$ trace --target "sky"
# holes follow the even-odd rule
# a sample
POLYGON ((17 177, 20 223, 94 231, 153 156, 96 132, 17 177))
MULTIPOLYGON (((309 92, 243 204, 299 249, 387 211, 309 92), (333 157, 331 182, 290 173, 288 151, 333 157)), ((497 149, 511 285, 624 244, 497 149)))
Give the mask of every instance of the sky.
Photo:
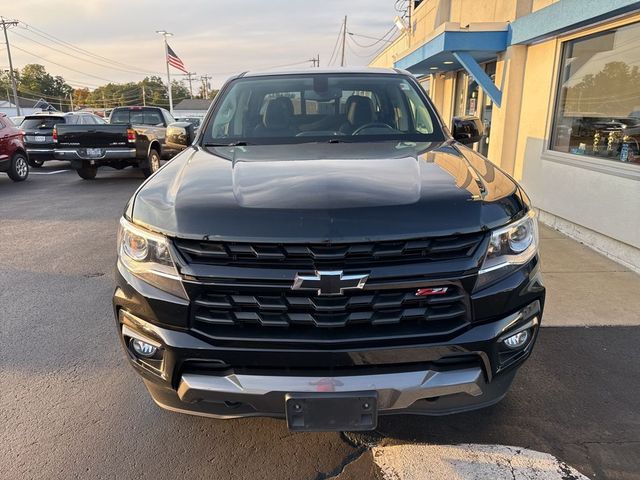
MULTIPOLYGON (((378 38, 384 36, 393 26, 396 0, 323 0, 319 1, 251 0, 186 0, 180 1, 150 0, 25 0, 15 1, 3 0, 0 6, 0 16, 24 22, 9 30, 14 68, 20 68, 28 63, 42 63, 52 75, 62 75, 74 87, 86 86, 92 88, 110 82, 140 81, 148 72, 166 77, 162 38, 155 30, 167 30, 175 35, 168 42, 190 71, 213 76, 211 83, 215 89, 234 73, 302 62, 319 54, 321 66, 326 66, 333 52, 344 15, 348 16, 348 32, 378 38), (115 68, 105 65, 101 59, 87 56, 76 48, 122 63, 115 68), (51 41, 47 34, 72 45, 51 41)), ((373 54, 384 42, 368 48, 376 40, 351 36, 346 53, 346 65, 366 65, 373 54)), ((8 68, 6 49, 0 36, 0 69, 8 68)), ((297 66, 304 68, 311 65, 308 61, 297 66)), ((180 71, 172 70, 172 74, 179 75, 180 71)))

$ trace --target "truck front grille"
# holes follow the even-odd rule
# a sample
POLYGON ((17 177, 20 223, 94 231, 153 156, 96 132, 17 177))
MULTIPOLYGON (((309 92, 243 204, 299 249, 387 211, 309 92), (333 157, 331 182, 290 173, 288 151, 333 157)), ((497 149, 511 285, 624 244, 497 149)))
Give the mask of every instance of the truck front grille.
POLYGON ((266 292, 212 289, 208 288, 192 302, 192 329, 211 338, 219 340, 237 340, 290 343, 294 342, 341 343, 377 340, 409 339, 413 341, 423 338, 453 334, 468 324, 469 312, 467 296, 459 285, 449 285, 447 294, 429 297, 416 296, 416 289, 405 290, 357 291, 335 296, 317 296, 315 292, 294 291, 266 292))
POLYGON ((386 345, 415 344, 425 340, 432 341, 459 333, 472 320, 468 292, 473 285, 473 278, 468 274, 469 282, 460 279, 460 275, 477 268, 486 234, 478 233, 443 237, 343 244, 273 244, 174 239, 173 243, 182 260, 188 267, 186 287, 190 298, 190 329, 215 342, 250 342, 257 346, 276 346, 306 343, 305 348, 323 345, 343 345, 362 342, 375 342, 386 345), (345 272, 371 272, 363 289, 349 289, 338 295, 320 295, 317 290, 292 289, 296 273, 311 273, 315 270, 339 270, 345 272), (445 295, 417 296, 418 288, 448 286, 445 295))
POLYGON ((483 233, 406 240, 374 242, 311 244, 274 244, 206 241, 178 239, 174 242, 179 251, 188 263, 249 267, 316 269, 329 267, 350 268, 367 268, 373 266, 400 264, 466 258, 474 254, 484 237, 483 233))

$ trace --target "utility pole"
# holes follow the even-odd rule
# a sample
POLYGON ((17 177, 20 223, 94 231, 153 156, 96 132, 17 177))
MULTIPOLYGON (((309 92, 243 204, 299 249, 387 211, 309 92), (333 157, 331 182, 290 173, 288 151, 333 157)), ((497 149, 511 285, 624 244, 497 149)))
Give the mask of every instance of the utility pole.
POLYGON ((146 106, 146 93, 144 85, 142 87, 142 92, 143 106, 146 106))
POLYGON ((70 93, 69 95, 71 112, 75 111, 74 110, 73 99, 73 93, 70 93))
POLYGON ((205 99, 208 98, 208 80, 212 78, 213 77, 206 75, 202 75, 201 78, 203 85, 204 93, 204 97, 205 99))
POLYGON ((172 88, 171 81, 169 64, 168 59, 168 48, 167 37, 173 36, 173 34, 164 30, 159 30, 155 32, 160 34, 164 37, 165 55, 165 59, 167 79, 168 88, 169 104, 169 109, 171 114, 173 114, 173 107, 172 88))
POLYGON ((9 74, 12 86, 14 101, 16 108, 17 117, 21 115, 21 111, 20 109, 16 83, 13 67, 11 54, 9 41, 7 31, 7 27, 12 26, 17 26, 19 21, 6 21, 4 17, 0 17, 2 28, 3 26, 5 40, 7 51, 9 66, 9 74))
POLYGON ((319 53, 317 54, 316 63, 317 67, 320 68, 320 57, 319 53))
POLYGON ((342 34, 341 65, 342 66, 346 65, 345 64, 345 46, 346 42, 347 26, 347 17, 345 14, 344 20, 342 34))
POLYGON ((193 99, 193 92, 192 81, 196 74, 198 73, 194 72, 188 72, 188 73, 184 75, 187 76, 188 82, 189 82, 190 98, 193 99))

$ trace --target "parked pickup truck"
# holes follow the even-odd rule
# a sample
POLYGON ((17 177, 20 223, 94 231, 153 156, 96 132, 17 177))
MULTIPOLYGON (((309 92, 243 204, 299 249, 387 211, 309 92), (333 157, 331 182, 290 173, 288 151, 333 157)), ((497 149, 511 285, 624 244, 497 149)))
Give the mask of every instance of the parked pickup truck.
POLYGON ((108 125, 76 125, 58 124, 53 133, 55 158, 61 160, 70 160, 72 166, 82 179, 94 179, 100 166, 109 166, 119 170, 129 166, 140 167, 146 178, 160 168, 162 160, 167 160, 173 157, 179 150, 167 147, 166 143, 167 127, 175 121, 169 112, 164 109, 156 107, 118 107, 112 111, 108 125))
MULTIPOLYGON (((518 370, 534 348, 543 312, 545 293, 539 266, 537 222, 530 200, 515 180, 468 146, 482 139, 482 124, 477 117, 456 117, 450 133, 415 77, 396 69, 344 69, 334 70, 309 69, 297 72, 245 73, 226 82, 194 137, 186 130, 171 139, 186 148, 135 192, 120 221, 114 312, 119 338, 131 365, 140 373, 155 403, 171 411, 220 418, 262 416, 285 417, 291 430, 375 430, 379 415, 404 414, 444 415, 485 407, 502 400, 518 370)), ((528 403, 509 406, 528 414, 528 403)))

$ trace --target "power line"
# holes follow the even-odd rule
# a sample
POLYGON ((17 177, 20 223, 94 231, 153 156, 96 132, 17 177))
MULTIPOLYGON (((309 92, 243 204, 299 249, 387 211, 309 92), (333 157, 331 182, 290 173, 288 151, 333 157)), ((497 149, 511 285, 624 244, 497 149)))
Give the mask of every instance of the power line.
POLYGON ((14 34, 39 45, 54 51, 71 57, 77 60, 93 64, 105 69, 116 70, 127 73, 140 74, 143 72, 124 69, 116 66, 108 65, 84 58, 78 57, 78 56, 53 47, 21 34, 14 32, 14 34))
POLYGON ((203 98, 208 98, 208 87, 209 83, 208 82, 212 77, 210 76, 205 74, 200 77, 201 81, 202 81, 203 91, 203 98))
POLYGON ((9 41, 7 31, 7 26, 14 26, 19 23, 16 21, 7 21, 2 17, 0 17, 1 23, 3 28, 6 45, 7 52, 9 65, 9 75, 12 87, 17 116, 21 114, 19 103, 16 86, 16 81, 14 73, 9 41))
POLYGON ((345 46, 346 42, 347 24, 347 17, 345 14, 342 35, 342 43, 341 62, 341 66, 344 66, 345 62, 345 46))
POLYGON ((189 83, 189 87, 190 93, 191 98, 193 98, 193 93, 192 80, 196 77, 194 76, 198 74, 195 72, 189 72, 183 76, 187 76, 187 79, 189 83))
POLYGON ((351 39, 350 38, 348 42, 347 40, 347 49, 354 55, 361 58, 370 58, 374 55, 372 53, 360 54, 353 49, 350 42, 351 42, 351 39))
POLYGON ((103 77, 102 77, 91 74, 77 70, 59 63, 53 61, 24 49, 14 45, 14 49, 15 48, 34 57, 44 61, 58 66, 65 69, 87 76, 94 78, 112 83, 118 83, 114 81, 103 77))
POLYGON ((338 46, 339 45, 342 34, 342 32, 343 24, 341 24, 334 46, 330 59, 327 65, 330 66, 333 64, 334 58, 337 52, 338 46))
POLYGON ((23 21, 20 21, 24 28, 44 38, 72 49, 84 55, 99 59, 105 62, 117 65, 149 75, 159 76, 159 72, 154 72, 143 69, 99 55, 61 39, 38 28, 23 21))
POLYGON ((387 37, 396 29, 395 25, 382 36, 378 38, 365 35, 358 34, 351 32, 347 32, 353 42, 358 46, 362 48, 370 48, 376 45, 381 42, 392 43, 392 40, 388 40, 387 37), (368 45, 361 45, 354 37, 360 37, 369 39, 377 41, 368 45))

